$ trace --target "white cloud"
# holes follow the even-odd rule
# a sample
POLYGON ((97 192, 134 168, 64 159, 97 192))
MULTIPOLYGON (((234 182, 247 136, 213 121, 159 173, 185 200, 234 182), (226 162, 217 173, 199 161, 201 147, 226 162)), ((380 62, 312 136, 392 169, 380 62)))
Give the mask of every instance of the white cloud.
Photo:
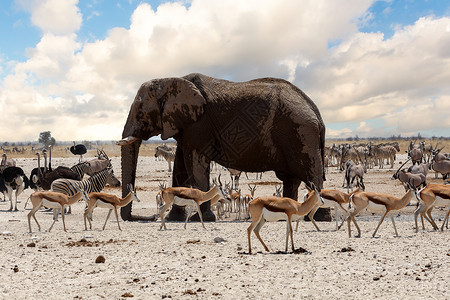
MULTIPOLYGON (((450 36, 447 29, 450 24, 450 18, 435 18, 429 17, 420 19, 414 24, 401 29, 394 34, 392 38, 385 40, 381 33, 358 33, 331 50, 330 55, 326 56, 305 68, 297 68, 297 83, 300 87, 304 86, 309 94, 317 103, 323 114, 325 122, 334 123, 348 121, 359 122, 370 119, 390 120, 389 124, 394 126, 392 118, 405 112, 413 113, 412 108, 423 108, 423 103, 436 102, 432 99, 440 99, 450 93, 450 36)), ((433 129, 432 125, 421 127, 421 123, 413 117, 417 112, 409 117, 418 125, 406 127, 399 124, 395 126, 400 133, 412 132, 409 128, 417 130, 433 129)), ((435 123, 446 123, 448 117, 444 114, 439 114, 435 116, 435 123)))
POLYGON ((352 129, 346 128, 340 130, 332 129, 327 127, 326 130, 326 138, 330 138, 331 139, 336 138, 347 137, 351 136, 352 138, 354 135, 354 133, 352 129))
POLYGON ((33 24, 41 29, 45 33, 62 34, 68 34, 76 32, 80 28, 82 21, 82 16, 77 6, 79 0, 16 0, 22 8, 31 12, 31 20, 33 24))

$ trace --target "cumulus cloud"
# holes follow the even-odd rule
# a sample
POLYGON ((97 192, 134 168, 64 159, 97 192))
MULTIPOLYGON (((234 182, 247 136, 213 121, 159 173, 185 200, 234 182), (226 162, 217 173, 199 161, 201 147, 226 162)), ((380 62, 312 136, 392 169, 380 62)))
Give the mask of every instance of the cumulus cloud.
MULTIPOLYGON (((27 52, 28 60, 15 64, 13 72, 4 78, 0 85, 0 109, 13 113, 8 121, 0 120, 1 128, 14 128, 5 133, 4 140, 36 139, 40 131, 50 130, 57 140, 72 139, 115 139, 120 137, 130 104, 139 85, 144 81, 157 77, 182 76, 192 72, 201 72, 211 76, 239 81, 268 76, 288 78, 310 95, 318 105, 326 123, 355 122, 362 125, 355 129, 370 135, 372 123, 360 123, 370 119, 379 119, 395 130, 406 132, 415 130, 413 125, 396 124, 395 119, 416 108, 425 109, 442 108, 449 80, 449 18, 436 19, 431 17, 418 20, 415 24, 398 30, 391 38, 386 40, 381 33, 358 33, 358 22, 365 22, 372 17, 366 12, 373 0, 304 1, 288 0, 253 0, 247 1, 193 0, 188 7, 181 3, 165 3, 153 8, 147 3, 140 3, 131 15, 129 28, 111 28, 104 39, 83 43, 77 34, 82 18, 76 1, 41 0, 37 1, 19 0, 22 5, 30 5, 31 20, 43 33, 40 42, 27 52), (422 103, 432 99, 433 105, 424 107, 422 103), (335 41, 340 41, 336 46, 328 48, 335 41)), ((353 132, 346 130, 328 130, 328 136, 343 136, 353 132)), ((441 124, 448 124, 448 117, 441 113, 441 124)))
MULTIPOLYGON (((450 35, 450 18, 420 18, 415 24, 400 29, 389 39, 384 39, 382 33, 358 33, 329 51, 329 55, 304 68, 298 66, 296 82, 299 86, 305 86, 323 113, 325 122, 333 123, 350 121, 359 122, 365 120, 378 118, 393 125, 393 119, 410 115, 410 121, 396 125, 397 133, 409 134, 432 129, 446 129, 441 126, 426 126, 415 118, 419 110, 431 107, 450 92, 450 35)), ((448 123, 448 114, 435 114, 440 118, 438 123, 448 123)))
POLYGON ((69 34, 75 32, 80 28, 82 20, 82 16, 77 6, 78 0, 16 0, 19 5, 31 13, 31 19, 32 23, 46 33, 61 34, 69 34))

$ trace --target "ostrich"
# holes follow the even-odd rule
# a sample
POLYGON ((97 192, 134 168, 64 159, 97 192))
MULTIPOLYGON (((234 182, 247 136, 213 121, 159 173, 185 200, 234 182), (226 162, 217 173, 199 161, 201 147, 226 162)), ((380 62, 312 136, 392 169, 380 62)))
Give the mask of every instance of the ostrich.
POLYGON ((2 158, 0 166, 0 173, 4 168, 9 167, 16 166, 16 161, 13 159, 8 159, 6 153, 4 153, 3 155, 2 153, 2 158))
POLYGON ((0 174, 0 190, 3 194, 7 194, 11 204, 9 211, 13 211, 13 206, 12 193, 15 189, 15 201, 14 210, 17 211, 17 200, 18 196, 22 193, 24 189, 28 188, 29 181, 23 170, 19 167, 7 167, 5 162, 4 169, 0 174))
POLYGON ((82 159, 82 155, 87 153, 87 151, 86 147, 82 144, 78 144, 77 146, 74 140, 73 143, 74 145, 70 147, 70 150, 72 154, 76 155, 80 155, 79 163, 82 159))
MULTIPOLYGON (((50 190, 51 184, 54 180, 61 178, 71 179, 75 180, 79 180, 81 179, 79 175, 78 174, 67 167, 59 166, 53 170, 45 172, 42 172, 42 169, 40 165, 40 153, 35 153, 38 157, 38 166, 37 170, 39 182, 39 186, 43 189, 46 190, 50 190)), ((44 165, 43 169, 45 170, 46 168, 44 165)))

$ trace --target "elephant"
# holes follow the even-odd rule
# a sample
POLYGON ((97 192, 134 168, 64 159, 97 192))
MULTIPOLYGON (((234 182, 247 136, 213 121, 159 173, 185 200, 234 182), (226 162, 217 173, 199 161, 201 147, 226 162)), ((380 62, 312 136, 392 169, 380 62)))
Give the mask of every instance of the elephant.
MULTIPOLYGON (((324 160, 325 138, 325 126, 317 106, 304 92, 289 82, 282 79, 272 78, 264 78, 243 82, 235 82, 210 77, 197 73, 181 77, 155 79, 142 84, 137 92, 124 127, 121 140, 117 141, 121 148, 122 177, 123 183, 122 195, 126 197, 128 184, 135 186, 135 180, 138 154, 141 141, 160 134, 163 140, 174 138, 177 143, 172 180, 172 186, 194 187, 204 191, 209 190, 210 162, 214 161, 225 167, 248 172, 262 172, 272 170, 283 183, 283 196, 297 200, 299 186, 302 181, 309 186, 322 188, 325 177, 324 160)), ((132 216, 131 203, 120 210, 123 220, 138 220, 139 216, 132 216)), ((203 219, 210 221, 216 220, 207 203, 202 205, 203 219)), ((184 220, 184 212, 174 207, 169 215, 169 219, 184 220)))

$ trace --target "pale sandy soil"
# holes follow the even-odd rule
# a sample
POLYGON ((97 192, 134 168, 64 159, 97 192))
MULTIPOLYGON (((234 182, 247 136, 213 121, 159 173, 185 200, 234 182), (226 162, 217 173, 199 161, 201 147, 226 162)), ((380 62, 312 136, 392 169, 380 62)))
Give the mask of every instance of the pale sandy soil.
MULTIPOLYGON (((319 222, 322 232, 316 232, 310 222, 301 222, 299 231, 294 234, 295 246, 309 251, 305 254, 284 254, 285 222, 267 223, 260 232, 272 252, 265 253, 259 241, 252 234, 253 255, 248 255, 247 232, 248 222, 235 220, 234 214, 230 218, 206 225, 205 231, 199 223, 189 223, 185 231, 182 223, 167 222, 168 231, 158 231, 160 222, 136 223, 119 221, 123 230, 119 231, 113 214, 105 231, 101 230, 107 210, 97 209, 94 213, 94 230, 85 232, 82 215, 84 203, 74 205, 72 214, 66 217, 67 234, 62 229, 62 220, 58 221, 50 233, 46 232, 52 221, 51 213, 40 211, 36 215, 44 231, 38 233, 36 223, 32 223, 33 234, 28 232, 27 215, 30 205, 24 211, 24 204, 32 191, 28 189, 21 195, 18 212, 8 212, 10 202, 0 202, 0 299, 153 299, 340 299, 380 298, 385 299, 450 299, 449 285, 450 253, 450 231, 434 232, 428 224, 425 232, 414 233, 413 206, 401 210, 396 222, 400 237, 395 237, 391 221, 387 220, 381 225, 377 238, 370 237, 380 217, 365 213, 357 219, 362 229, 362 238, 348 238, 347 229, 334 230, 334 223, 319 222), (105 256, 105 263, 95 263, 99 255, 105 256)), ((159 180, 171 181, 166 162, 156 160, 152 157, 140 157, 137 184, 140 202, 133 205, 134 212, 143 215, 156 214, 155 198, 159 180)), ((404 194, 403 186, 389 178, 394 171, 373 169, 365 177, 367 190, 384 192, 399 196, 404 194)), ((255 174, 249 174, 249 181, 242 175, 241 186, 247 191, 247 183, 257 183, 256 196, 272 194, 278 181, 271 171, 264 174, 262 180, 255 180, 255 174)), ((324 187, 341 189, 343 175, 331 167, 324 187)), ((28 175, 36 163, 36 159, 18 159, 18 163, 28 175)), ((62 165, 71 166, 77 162, 77 158, 53 159, 53 166, 62 165)), ((444 209, 435 209, 433 213, 440 227, 444 209)), ((116 174, 120 176, 120 158, 114 157, 113 163, 116 174)), ((434 174, 429 173, 428 181, 441 183, 442 179, 434 180, 434 174)), ((216 170, 213 175, 221 171, 223 180, 227 173, 223 170, 216 170)), ((105 190, 120 195, 119 189, 105 190)))

